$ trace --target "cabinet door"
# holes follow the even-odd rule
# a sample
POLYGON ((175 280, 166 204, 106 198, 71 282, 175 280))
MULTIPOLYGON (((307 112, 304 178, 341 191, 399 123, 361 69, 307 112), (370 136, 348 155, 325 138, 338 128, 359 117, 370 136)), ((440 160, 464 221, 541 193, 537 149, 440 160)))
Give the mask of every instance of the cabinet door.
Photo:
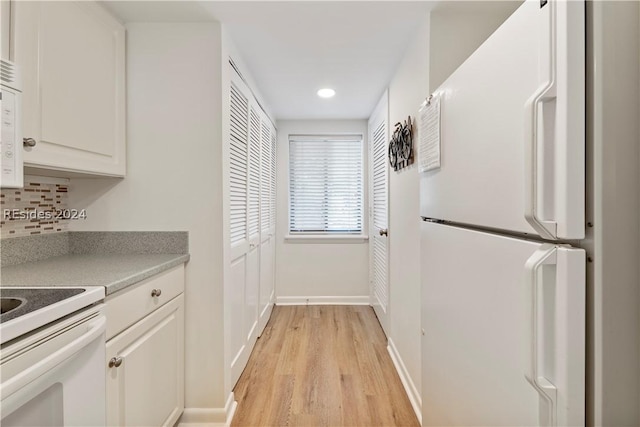
POLYGON ((180 295, 137 323, 107 342, 106 362, 107 388, 107 424, 117 426, 173 426, 184 409, 184 318, 183 295, 180 295), (109 362, 114 359, 119 362, 119 366, 109 367, 109 362))
POLYGON ((20 66, 23 79, 24 137, 37 139, 37 146, 25 150, 25 166, 102 175, 125 176, 125 31, 123 26, 95 2, 12 2, 12 59, 20 66))

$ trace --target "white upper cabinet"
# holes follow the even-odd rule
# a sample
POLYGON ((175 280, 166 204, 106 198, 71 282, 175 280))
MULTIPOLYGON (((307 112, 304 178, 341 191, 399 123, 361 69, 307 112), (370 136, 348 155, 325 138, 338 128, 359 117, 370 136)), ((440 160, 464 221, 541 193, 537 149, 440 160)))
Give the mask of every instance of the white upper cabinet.
POLYGON ((125 113, 125 28, 96 2, 19 2, 11 3, 12 23, 11 58, 20 66, 23 79, 23 136, 36 139, 36 146, 25 150, 24 156, 25 166, 95 175, 124 176, 126 169, 125 113))

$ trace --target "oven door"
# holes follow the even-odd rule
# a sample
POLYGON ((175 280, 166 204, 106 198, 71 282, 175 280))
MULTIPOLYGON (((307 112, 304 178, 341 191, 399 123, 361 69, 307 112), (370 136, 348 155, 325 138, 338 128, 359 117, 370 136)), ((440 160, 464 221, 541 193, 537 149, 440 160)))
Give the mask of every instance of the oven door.
POLYGON ((105 377, 103 364, 105 356, 105 319, 101 305, 77 314, 35 333, 8 343, 0 352, 0 387, 1 405, 0 410, 2 426, 96 426, 105 424, 105 377))

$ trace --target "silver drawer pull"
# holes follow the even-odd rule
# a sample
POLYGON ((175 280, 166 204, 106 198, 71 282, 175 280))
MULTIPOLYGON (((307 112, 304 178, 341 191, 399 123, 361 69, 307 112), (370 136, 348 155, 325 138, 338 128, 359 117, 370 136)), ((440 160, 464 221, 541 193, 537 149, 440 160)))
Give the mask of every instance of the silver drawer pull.
POLYGON ((153 289, 151 293, 151 296, 154 297, 160 297, 162 293, 161 289, 153 289))
POLYGON ((123 360, 122 357, 115 357, 111 358, 108 364, 109 368, 117 367, 121 366, 123 360))

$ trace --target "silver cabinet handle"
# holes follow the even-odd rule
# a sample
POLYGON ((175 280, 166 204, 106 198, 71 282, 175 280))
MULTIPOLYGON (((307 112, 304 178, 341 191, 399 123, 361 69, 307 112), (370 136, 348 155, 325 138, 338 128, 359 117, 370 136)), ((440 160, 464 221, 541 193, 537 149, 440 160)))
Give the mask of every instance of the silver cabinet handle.
POLYGON ((151 296, 154 297, 160 297, 162 293, 161 289, 153 289, 151 292, 151 296))
POLYGON ((108 364, 109 368, 117 367, 121 366, 123 360, 122 357, 115 357, 111 358, 108 364))
POLYGON ((250 249, 252 249, 256 247, 256 244, 250 243, 250 249))
POLYGON ((37 143, 37 141, 33 138, 23 138, 23 145, 26 147, 35 147, 37 143))
POLYGON ((388 236, 388 229, 380 229, 379 232, 380 236, 388 236))

